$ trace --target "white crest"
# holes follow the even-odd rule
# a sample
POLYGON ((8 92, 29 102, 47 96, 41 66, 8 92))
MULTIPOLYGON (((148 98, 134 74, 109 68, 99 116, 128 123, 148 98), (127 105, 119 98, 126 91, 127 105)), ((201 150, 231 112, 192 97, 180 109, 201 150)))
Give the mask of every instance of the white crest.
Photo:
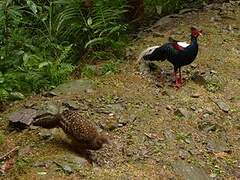
POLYGON ((191 45, 185 42, 177 42, 178 45, 184 48, 189 47, 187 46, 191 45))

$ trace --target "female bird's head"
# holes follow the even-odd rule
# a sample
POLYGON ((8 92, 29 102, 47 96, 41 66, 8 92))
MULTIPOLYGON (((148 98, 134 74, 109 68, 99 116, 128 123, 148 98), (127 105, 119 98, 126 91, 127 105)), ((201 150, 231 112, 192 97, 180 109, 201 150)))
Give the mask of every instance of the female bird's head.
POLYGON ((202 30, 198 30, 197 28, 193 27, 191 27, 191 36, 196 38, 200 35, 202 35, 202 30))
POLYGON ((105 135, 100 135, 96 137, 93 142, 91 149, 94 150, 98 150, 102 148, 103 144, 109 144, 109 140, 107 136, 105 135))

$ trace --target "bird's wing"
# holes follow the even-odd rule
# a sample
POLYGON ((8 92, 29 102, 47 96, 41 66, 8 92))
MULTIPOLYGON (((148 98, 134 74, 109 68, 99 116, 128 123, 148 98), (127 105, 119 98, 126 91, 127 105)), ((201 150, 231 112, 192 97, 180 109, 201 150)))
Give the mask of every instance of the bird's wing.
POLYGON ((191 44, 189 44, 186 42, 182 42, 178 40, 174 39, 171 37, 169 37, 169 42, 172 44, 173 48, 174 48, 179 51, 182 51, 183 50, 190 45, 191 44))

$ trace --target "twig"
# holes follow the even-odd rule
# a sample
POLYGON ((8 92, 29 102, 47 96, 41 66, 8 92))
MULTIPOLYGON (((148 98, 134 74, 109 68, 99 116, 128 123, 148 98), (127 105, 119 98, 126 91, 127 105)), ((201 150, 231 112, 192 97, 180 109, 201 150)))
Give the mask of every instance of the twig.
POLYGON ((2 156, 0 157, 0 161, 3 161, 4 160, 10 155, 14 152, 18 150, 20 147, 21 146, 17 146, 13 148, 13 149, 6 153, 2 156))

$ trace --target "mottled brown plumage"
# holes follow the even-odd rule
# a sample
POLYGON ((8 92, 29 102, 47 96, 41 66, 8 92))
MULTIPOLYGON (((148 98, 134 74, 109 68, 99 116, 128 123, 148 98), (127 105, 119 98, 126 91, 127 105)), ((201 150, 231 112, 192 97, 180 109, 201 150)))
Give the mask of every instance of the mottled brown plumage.
POLYGON ((91 122, 83 118, 79 112, 75 111, 66 110, 63 112, 53 116, 53 118, 46 120, 42 120, 40 119, 35 121, 33 124, 34 125, 40 126, 46 128, 51 128, 58 127, 62 128, 65 133, 73 140, 86 149, 97 150, 101 148, 103 144, 108 143, 108 139, 103 135, 98 133, 96 126, 91 122))

